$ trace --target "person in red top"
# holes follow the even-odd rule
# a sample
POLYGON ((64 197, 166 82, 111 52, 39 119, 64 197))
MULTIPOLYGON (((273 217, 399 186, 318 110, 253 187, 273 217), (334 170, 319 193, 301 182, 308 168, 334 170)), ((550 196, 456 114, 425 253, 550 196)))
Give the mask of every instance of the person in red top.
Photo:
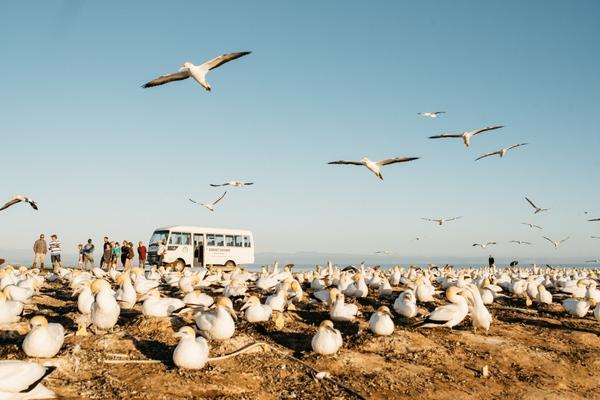
POLYGON ((143 242, 139 242, 137 250, 139 259, 139 264, 140 268, 144 268, 145 266, 147 255, 147 249, 144 244, 143 242))

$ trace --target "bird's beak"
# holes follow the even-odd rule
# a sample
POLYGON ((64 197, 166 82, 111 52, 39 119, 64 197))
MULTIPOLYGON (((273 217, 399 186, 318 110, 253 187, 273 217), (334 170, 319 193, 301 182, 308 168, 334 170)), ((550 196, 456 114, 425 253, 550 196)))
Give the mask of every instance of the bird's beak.
POLYGON ((252 304, 249 303, 247 303, 243 305, 240 309, 240 311, 244 311, 246 309, 252 304))
POLYGON ((333 327, 327 326, 327 329, 332 332, 335 333, 336 333, 336 331, 333 327))
POLYGON ((235 312, 232 308, 228 307, 226 307, 226 309, 230 314, 234 320, 235 321, 239 320, 238 319, 238 318, 235 312))

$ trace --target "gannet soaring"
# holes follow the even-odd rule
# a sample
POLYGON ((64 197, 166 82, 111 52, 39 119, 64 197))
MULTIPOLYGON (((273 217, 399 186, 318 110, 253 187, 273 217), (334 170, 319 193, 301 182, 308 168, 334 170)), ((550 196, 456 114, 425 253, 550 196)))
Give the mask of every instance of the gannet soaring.
POLYGON ((495 245, 498 243, 494 242, 489 242, 485 243, 476 243, 472 244, 472 247, 476 247, 478 246, 484 249, 489 246, 491 245, 495 245))
POLYGON ((235 181, 231 181, 220 184, 210 184, 210 186, 215 187, 228 186, 239 187, 251 185, 255 184, 252 182, 245 182, 237 181, 233 180, 235 181))
POLYGON ((428 137, 431 139, 446 138, 461 138, 463 141, 466 147, 469 147, 471 138, 481 133, 501 128, 504 126, 489 126, 487 127, 481 128, 470 131, 466 131, 460 134, 442 134, 428 137))
POLYGON ((550 209, 548 208, 544 208, 536 206, 531 200, 526 197, 525 196, 526 201, 535 209, 534 214, 536 214, 540 212, 547 211, 550 209))
POLYGON ((515 144, 510 146, 506 148, 503 148, 497 151, 493 152, 487 153, 476 158, 475 161, 494 155, 499 155, 500 158, 503 158, 506 153, 510 150, 521 146, 527 145, 529 143, 522 143, 520 144, 515 144))
POLYGON ((561 244, 570 238, 571 237, 566 237, 566 238, 559 241, 554 241, 551 239, 545 236, 543 238, 547 240, 554 245, 555 249, 557 249, 560 244, 561 244))
POLYGON ((141 87, 147 88, 161 85, 175 81, 183 80, 191 77, 205 89, 211 92, 211 86, 206 80, 206 76, 209 71, 218 67, 228 62, 251 53, 249 52, 240 52, 221 55, 203 64, 197 66, 189 62, 185 62, 180 70, 174 73, 160 76, 146 83, 141 87))
POLYGON ((512 240, 508 242, 511 243, 515 243, 520 245, 522 244, 531 245, 531 242, 519 240, 512 240))
POLYGON ((4 210, 12 206, 21 202, 25 202, 29 203, 34 210, 38 210, 38 208, 36 202, 32 199, 26 196, 20 195, 18 195, 13 197, 0 208, 0 211, 4 210))
POLYGON ((227 192, 225 191, 223 194, 211 203, 199 203, 196 201, 190 198, 189 201, 204 207, 211 211, 214 211, 214 206, 225 196, 227 192))
POLYGON ((421 218, 421 219, 426 221, 435 222, 439 225, 441 226, 442 225, 446 222, 452 221, 455 220, 462 218, 461 216, 457 216, 459 217, 447 218, 432 219, 428 218, 421 218))
POLYGON ((360 161, 351 161, 341 160, 329 162, 328 164, 334 164, 353 165, 364 166, 374 173, 377 177, 383 180, 383 177, 381 173, 381 168, 385 165, 393 164, 396 163, 407 162, 419 159, 419 157, 398 157, 376 161, 370 161, 367 157, 363 157, 360 161))
POLYGON ((543 227, 530 223, 522 222, 522 224, 529 226, 531 228, 543 229, 541 228, 543 227))
POLYGON ((417 114, 425 117, 436 118, 441 114, 446 113, 443 111, 434 111, 430 112, 420 112, 417 114))

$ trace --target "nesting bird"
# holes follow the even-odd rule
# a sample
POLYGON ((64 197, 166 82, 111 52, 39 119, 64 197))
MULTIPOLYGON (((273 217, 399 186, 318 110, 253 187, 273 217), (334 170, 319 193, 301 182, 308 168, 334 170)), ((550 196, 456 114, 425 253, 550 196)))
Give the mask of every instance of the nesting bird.
POLYGON ((311 346, 314 352, 319 354, 326 355, 335 354, 343 344, 343 340, 340 331, 334 328, 333 323, 329 320, 325 320, 320 323, 317 333, 313 337, 311 341, 311 346))
POLYGON ((60 350, 64 342, 64 329, 62 325, 57 323, 49 323, 44 316, 35 316, 30 320, 31 330, 26 336, 22 344, 22 349, 28 357, 45 358, 50 358, 55 356, 60 350))

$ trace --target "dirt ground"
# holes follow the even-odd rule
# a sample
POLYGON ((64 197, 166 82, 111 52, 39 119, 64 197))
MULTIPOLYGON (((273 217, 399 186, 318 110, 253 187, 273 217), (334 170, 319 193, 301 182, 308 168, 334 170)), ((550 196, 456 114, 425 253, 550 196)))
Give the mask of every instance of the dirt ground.
MULTIPOLYGON (((239 319, 234 338, 225 342, 211 342, 210 357, 230 353, 250 343, 267 342, 273 347, 257 348, 236 357, 213 362, 200 371, 177 370, 170 359, 177 340, 172 334, 183 325, 193 325, 192 314, 163 319, 142 317, 139 304, 135 310, 122 312, 117 326, 113 332, 102 335, 69 336, 57 357, 46 361, 58 367, 44 382, 62 398, 117 399, 351 399, 355 398, 384 399, 418 398, 425 399, 517 398, 522 399, 600 399, 600 323, 590 317, 579 319, 566 316, 558 304, 544 308, 526 307, 523 301, 506 299, 490 307, 494 320, 489 334, 473 333, 468 320, 452 331, 445 329, 430 330, 411 328, 415 322, 395 316, 396 330, 390 337, 376 337, 367 330, 367 321, 374 308, 382 304, 391 305, 393 298, 383 300, 370 298, 357 300, 363 314, 356 323, 335 323, 343 334, 344 346, 336 356, 317 356, 310 350, 310 341, 320 321, 329 318, 325 307, 308 302, 283 316, 284 326, 278 328, 274 322, 253 325, 239 319), (159 362, 141 364, 108 364, 105 360, 155 360, 159 362), (332 379, 316 379, 315 371, 328 371, 332 379), (487 378, 482 372, 486 365, 489 372, 487 378)), ((61 322, 69 334, 75 332, 79 314, 70 289, 56 282, 46 286, 26 309, 26 320, 34 314, 45 314, 51 322, 61 322)), ((0 359, 27 359, 19 347, 28 324, 24 323, 1 335, 0 359)))

